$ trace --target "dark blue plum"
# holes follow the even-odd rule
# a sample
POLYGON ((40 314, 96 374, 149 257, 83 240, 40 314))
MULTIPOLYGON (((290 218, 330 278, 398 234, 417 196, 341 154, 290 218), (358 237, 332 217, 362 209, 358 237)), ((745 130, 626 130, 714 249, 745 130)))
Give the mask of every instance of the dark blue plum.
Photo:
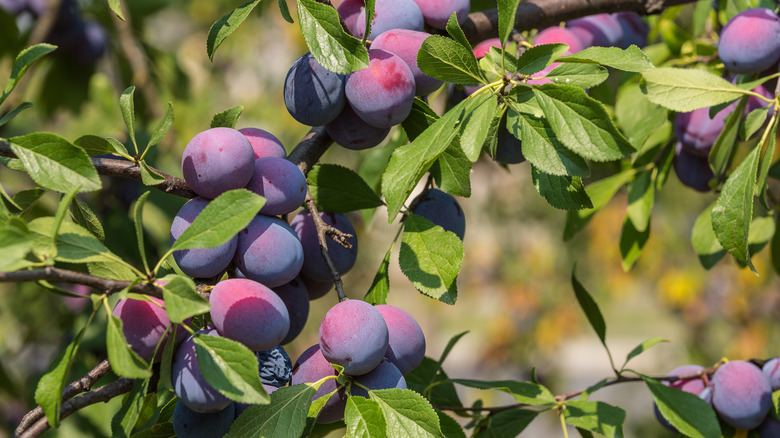
POLYGON ((289 330, 290 321, 286 306, 278 295, 269 288, 258 282, 248 279, 233 278, 224 280, 216 284, 210 293, 209 300, 211 307, 210 315, 213 322, 221 336, 238 341, 254 351, 260 351, 267 350, 276 346, 285 338, 289 330))
MULTIPOLYGON (((292 220, 291 225, 299 238, 303 248, 304 260, 300 273, 309 278, 321 281, 332 281, 331 273, 322 255, 313 218, 308 210, 303 210, 292 220)), ((353 235, 347 240, 352 248, 345 248, 331 238, 326 237, 328 251, 337 273, 343 274, 349 271, 354 265, 357 259, 358 245, 355 229, 345 215, 337 213, 327 213, 321 212, 320 216, 325 223, 345 233, 353 235)))
POLYGON ((419 7, 423 16, 425 23, 432 27, 439 29, 444 29, 452 13, 456 13, 456 17, 459 24, 463 24, 467 18, 470 10, 470 0, 414 0, 419 7))
POLYGON ((421 194, 422 198, 413 208, 412 213, 416 214, 425 218, 447 231, 453 232, 462 240, 465 235, 465 229, 466 225, 464 212, 457 201, 454 197, 438 189, 430 189, 421 194))
POLYGON ((226 191, 245 187, 251 178, 254 170, 254 152, 248 139, 241 133, 235 129, 219 127, 204 131, 196 135, 187 145, 182 155, 182 170, 184 178, 190 188, 200 196, 211 199, 226 191))
POLYGON ((683 149, 682 143, 678 142, 675 147, 675 155, 673 165, 676 175, 682 184, 700 192, 707 192, 712 191, 708 183, 713 179, 714 175, 709 165, 707 156, 698 156, 690 153, 683 149))
POLYGON ((780 422, 771 415, 767 415, 764 421, 759 426, 756 430, 757 435, 758 433, 758 438, 775 438, 780 437, 780 422))
POLYGON ((249 127, 240 129, 239 130, 249 141, 254 153, 256 159, 266 157, 271 157, 286 158, 287 156, 286 150, 280 140, 272 134, 262 129, 249 127))
MULTIPOLYGON (((178 347, 174 355, 171 367, 172 376, 171 377, 175 393, 181 403, 185 404, 191 410, 204 413, 217 412, 225 408, 233 402, 220 393, 205 381, 198 364, 193 336, 190 336, 178 347)), ((212 336, 219 336, 216 329, 207 328, 199 330, 196 334, 212 336)))
MULTIPOLYGON (((184 273, 196 278, 208 278, 218 275, 227 268, 234 256, 237 246, 238 238, 234 237, 227 242, 214 248, 178 250, 173 253, 174 260, 184 273)), ((208 204, 209 200, 200 197, 196 197, 185 203, 174 218, 171 226, 170 241, 172 245, 190 225, 208 204)))
MULTIPOLYGON (((424 20, 422 12, 417 4, 412 0, 376 0, 375 5, 375 13, 371 28, 371 32, 367 39, 372 40, 382 33, 392 29, 404 29, 422 31, 424 26, 424 20)), ((365 32, 365 24, 366 18, 365 9, 358 16, 355 24, 356 36, 363 38, 365 32)))
POLYGON ((522 152, 522 142, 507 128, 507 116, 504 115, 499 124, 497 130, 497 142, 495 154, 495 160, 502 163, 509 164, 516 164, 524 162, 525 158, 522 152))
POLYGON ((291 380, 293 366, 291 360, 283 347, 277 346, 268 350, 257 352, 259 367, 260 380, 263 384, 278 387, 286 386, 291 380))
POLYGON ((107 31, 100 23, 93 21, 86 21, 81 28, 81 33, 75 50, 76 58, 86 64, 93 64, 105 54, 108 48, 109 38, 107 31))
POLYGON ((649 31, 649 25, 635 12, 624 11, 613 14, 613 17, 615 17, 620 25, 623 33, 622 43, 620 47, 625 49, 632 45, 642 48, 646 45, 649 31))
POLYGON ((349 104, 346 104, 344 108, 336 118, 325 126, 325 130, 334 142, 347 149, 354 150, 362 150, 374 147, 378 145, 386 138, 390 131, 390 128, 380 128, 372 126, 367 123, 356 114, 349 104))
POLYGON ((771 359, 766 362, 762 368, 762 370, 769 380, 773 391, 780 389, 780 358, 776 357, 771 359))
POLYGON ((342 0, 336 9, 349 30, 355 35, 357 34, 357 30, 356 26, 357 20, 360 15, 361 11, 364 6, 364 0, 342 0))
POLYGON ((313 126, 325 125, 336 117, 345 105, 344 82, 344 76, 328 71, 317 62, 313 55, 309 52, 297 59, 288 72, 284 87, 284 101, 290 115, 302 124, 313 126))
MULTIPOLYGON (((383 359, 378 366, 366 374, 355 377, 354 381, 366 387, 370 390, 392 389, 394 388, 403 389, 407 389, 407 384, 400 370, 392 363, 388 359, 383 359)), ((352 395, 369 398, 368 391, 353 383, 351 387, 352 395)))
POLYGON ((584 17, 573 20, 566 23, 566 28, 570 30, 577 38, 580 42, 583 49, 591 46, 612 47, 618 47, 622 46, 624 35, 620 22, 615 16, 603 13, 584 17))
POLYGON ((300 278, 306 287, 308 295, 310 301, 318 299, 324 296, 334 288, 334 283, 332 279, 324 281, 317 280, 309 278, 301 274, 299 278, 300 278))
POLYGON ((389 128, 402 122, 409 114, 413 105, 415 90, 415 81, 412 72, 404 61, 396 55, 380 49, 370 49, 369 54, 369 67, 353 72, 347 76, 345 90, 348 102, 357 115, 370 125, 380 128, 389 128))
POLYGON ((257 215, 244 230, 238 233, 238 241, 234 260, 237 266, 246 277, 261 283, 270 288, 277 287, 289 282, 297 276, 301 269, 304 260, 303 249, 296 233, 286 222, 276 217, 257 215))
MULTIPOLYGON (((314 383, 325 377, 338 375, 335 368, 326 360, 321 351, 319 345, 315 344, 302 353, 295 363, 292 373, 291 385, 295 385, 305 383, 314 383)), ((326 424, 335 422, 343 419, 346 402, 346 396, 343 389, 339 389, 336 393, 331 396, 324 406, 316 420, 317 423, 326 424)), ((338 390, 338 384, 336 379, 327 379, 312 397, 312 401, 338 390)))
POLYGON ((732 72, 742 74, 749 74, 758 73, 770 67, 780 59, 780 17, 771 10, 764 8, 753 8, 741 12, 732 18, 722 29, 718 46, 718 54, 727 69, 732 72))
POLYGON ((396 366, 402 375, 408 374, 422 362, 425 354, 426 344, 423 332, 416 320, 407 311, 392 305, 377 305, 376 308, 381 314, 387 324, 389 336, 389 344, 385 356, 388 360, 396 366))
POLYGON ((712 405, 722 420, 734 428, 747 430, 752 429, 760 425, 772 407, 772 392, 769 380, 759 367, 749 362, 736 360, 725 363, 717 368, 711 380, 712 392, 712 405))
POLYGON ((245 188, 264 197, 267 201, 260 210, 261 214, 272 216, 287 214, 300 207, 304 202, 308 188, 305 175, 296 165, 284 158, 272 157, 264 157, 255 160, 253 175, 245 188))
POLYGON ((393 29, 380 34, 373 42, 370 48, 384 50, 394 54, 402 58, 412 72, 416 84, 415 93, 418 97, 428 95, 442 86, 443 81, 429 76, 423 73, 419 68, 417 64, 417 56, 423 42, 427 37, 431 36, 429 33, 404 29, 393 29))
POLYGON ((279 343, 283 345, 287 344, 296 338, 302 331, 307 321, 310 308, 308 289, 301 278, 297 277, 290 282, 272 290, 281 298, 287 308, 290 319, 290 327, 287 336, 279 343))
POLYGON ((175 407, 172 418, 173 428, 175 433, 178 438, 211 438, 224 436, 229 430, 235 418, 235 404, 231 403, 223 409, 217 412, 209 413, 205 413, 194 411, 187 407, 184 403, 178 402, 175 407))
POLYGON ((319 345, 325 358, 331 363, 341 365, 344 369, 344 373, 355 376, 368 373, 378 365, 383 359, 388 347, 389 337, 388 328, 381 313, 372 305, 360 300, 346 300, 335 305, 326 313, 320 325, 319 332, 319 345))

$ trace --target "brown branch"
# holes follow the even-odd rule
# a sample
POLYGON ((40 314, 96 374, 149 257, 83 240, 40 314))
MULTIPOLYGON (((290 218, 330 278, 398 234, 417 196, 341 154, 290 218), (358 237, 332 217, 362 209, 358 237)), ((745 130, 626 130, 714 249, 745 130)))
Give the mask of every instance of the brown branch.
MULTIPOLYGON (((80 410, 88 406, 102 402, 107 402, 120 395, 130 392, 133 386, 133 379, 121 378, 111 383, 103 386, 93 391, 88 392, 63 402, 60 411, 60 418, 63 419, 80 410)), ((50 428, 46 418, 45 417, 40 419, 30 427, 17 437, 19 438, 31 438, 39 436, 50 428)))
MULTIPOLYGON (((131 281, 124 281, 107 279, 79 272, 52 267, 48 267, 40 269, 6 272, 0 272, 0 282, 15 282, 38 281, 42 280, 74 284, 81 284, 109 294, 121 291, 131 285, 131 281)), ((157 286, 146 283, 142 283, 131 286, 130 291, 160 298, 162 298, 162 289, 157 286)))
MULTIPOLYGON (((104 360, 96 366, 80 379, 68 385, 63 391, 62 400, 66 401, 81 393, 89 391, 97 381, 109 373, 111 369, 108 360, 104 360)), ((20 436, 29 428, 45 416, 42 408, 39 406, 34 409, 25 415, 15 431, 13 436, 20 436)))
MULTIPOLYGON (((332 239, 335 232, 341 233, 342 236, 351 236, 336 229, 325 223, 321 217, 312 197, 310 192, 308 192, 305 201, 305 205, 311 214, 317 233, 320 251, 322 256, 326 263, 333 279, 335 288, 338 296, 339 302, 345 301, 347 298, 343 290, 343 282, 339 273, 336 269, 327 249, 326 230, 330 229, 330 234, 332 239)), ((334 240, 338 241, 335 237, 334 240)))
POLYGON ((306 175, 333 143, 333 141, 322 126, 312 128, 303 139, 289 154, 288 159, 290 161, 300 168, 302 172, 306 175))

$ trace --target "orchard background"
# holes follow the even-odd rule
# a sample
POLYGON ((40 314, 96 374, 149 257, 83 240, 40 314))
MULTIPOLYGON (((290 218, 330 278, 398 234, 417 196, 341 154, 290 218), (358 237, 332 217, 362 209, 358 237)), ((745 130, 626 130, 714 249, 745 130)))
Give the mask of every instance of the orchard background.
MULTIPOLYGON (((758 276, 733 258, 698 254, 690 240, 696 218, 718 199, 718 192, 699 193, 681 184, 673 172, 655 196, 650 227, 652 231, 637 260, 621 251, 620 240, 630 194, 623 187, 578 234, 563 239, 568 214, 549 205, 533 186, 529 162, 502 166, 483 153, 470 172, 470 197, 458 197, 467 220, 456 305, 449 306, 418 292, 398 266, 398 241, 389 260, 389 302, 410 312, 421 325, 426 337, 428 357, 438 360, 453 337, 468 331, 452 347, 442 367, 450 377, 486 381, 535 379, 558 396, 582 389, 615 375, 611 363, 573 291, 572 272, 597 302, 607 326, 606 342, 617 365, 639 344, 654 337, 669 340, 632 360, 629 367, 649 376, 661 376, 686 362, 711 367, 723 358, 765 360, 780 354, 778 281, 780 245, 774 243, 773 215, 756 202, 756 215, 766 218, 751 241, 750 259, 758 276)), ((311 129, 290 117, 283 103, 284 78, 293 61, 308 50, 296 14, 296 2, 287 2, 295 24, 286 22, 276 2, 256 2, 245 20, 216 48, 206 49, 212 25, 240 5, 229 1, 94 1, 77 1, 82 19, 99 23, 106 34, 105 51, 95 55, 61 48, 38 59, 0 106, 1 117, 26 101, 34 104, 0 126, 4 157, 10 158, 8 139, 37 132, 53 132, 72 142, 84 135, 115 138, 132 150, 119 96, 134 101, 136 143, 143 148, 172 107, 173 122, 167 134, 143 157, 148 166, 181 178, 181 152, 194 135, 209 128, 215 114, 240 105, 237 127, 262 127, 277 136, 291 153, 311 129), (125 20, 118 19, 110 7, 120 8, 125 20)), ((35 282, 16 282, 4 277, 0 283, 0 437, 12 435, 25 414, 36 407, 35 388, 54 361, 90 318, 93 300, 59 296, 35 282)), ((773 1, 741 0, 713 2, 565 1, 523 2, 515 24, 523 36, 533 40, 535 30, 586 15, 627 10, 648 14, 649 44, 644 50, 655 65, 701 68, 721 74, 714 51, 718 28, 738 11, 758 6, 777 9, 773 1)), ((143 266, 135 236, 134 209, 137 198, 148 191, 141 220, 147 258, 152 265, 170 249, 169 235, 172 218, 188 198, 145 186, 138 177, 122 178, 106 165, 101 188, 77 196, 93 209, 102 226, 105 246, 132 266, 143 266)), ((389 226, 386 207, 350 212, 360 245, 357 264, 343 279, 346 296, 360 300, 372 286, 375 274, 398 231, 398 219, 389 226)), ((674 436, 654 419, 651 393, 641 381, 603 387, 590 397, 626 410, 623 435, 641 437, 674 436)), ((56 215, 65 190, 44 190, 10 161, 4 161, 0 174, 6 212, 12 196, 24 220, 56 215)), ((25 48, 46 41, 55 5, 41 16, 20 19, 0 8, 0 79, 11 76, 16 55, 25 48)), ((407 141, 400 126, 379 147, 355 152, 333 145, 312 162, 340 164, 355 171, 379 194, 381 176, 393 150, 407 141)), ((45 436, 111 436, 111 419, 122 407, 123 395, 117 394, 107 403, 98 403, 76 411, 45 436)), ((106 313, 100 310, 88 327, 65 383, 75 381, 106 359, 106 313)), ((334 290, 312 303, 305 331, 284 348, 293 360, 317 341, 318 323, 339 298, 334 290)), ((471 2, 472 19, 462 26, 472 43, 498 34, 494 1, 471 2)), ((504 392, 456 385, 463 406, 500 407, 519 402, 504 392)), ((612 70, 608 80, 588 93, 605 104, 623 130, 614 90, 632 74, 612 70)), ((559 418, 553 410, 537 415, 521 436, 562 436, 559 418)), ((630 157, 603 163, 591 162, 585 186, 632 166, 630 157)), ((134 434, 154 426, 164 401, 143 414, 134 434)), ((663 147, 673 135, 671 110, 665 122, 653 126, 663 147)), ((427 99, 440 116, 445 113, 446 85, 427 99)), ((51 280, 52 285, 72 293, 100 295, 102 291, 51 280)), ((755 144, 741 141, 730 167, 734 170, 755 144)), ((110 372, 93 386, 108 385, 118 377, 110 372)), ((58 267, 85 272, 84 265, 57 263, 58 267)), ((472 420, 449 412, 464 426, 472 420)), ((495 436, 515 436, 512 428, 503 431, 495 436)), ((424 176, 413 192, 418 194, 427 180, 424 176)))

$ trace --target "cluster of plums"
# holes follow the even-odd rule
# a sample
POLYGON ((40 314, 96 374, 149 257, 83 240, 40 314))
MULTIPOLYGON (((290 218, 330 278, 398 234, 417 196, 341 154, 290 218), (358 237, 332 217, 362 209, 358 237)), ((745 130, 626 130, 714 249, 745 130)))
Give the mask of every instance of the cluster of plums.
MULTIPOLYGON (((764 363, 763 369, 752 362, 736 360, 720 364, 710 378, 699 365, 684 365, 673 370, 666 376, 671 377, 690 376, 699 373, 694 377, 685 378, 664 384, 698 396, 711 406, 721 421, 738 430, 754 431, 759 438, 767 438, 780 436, 780 422, 770 412, 773 406, 772 393, 780 388, 780 358, 774 358, 764 363)), ((661 414, 656 405, 655 412, 659 422, 671 430, 677 431, 661 414)))
MULTIPOLYGON (((58 52, 69 59, 75 59, 85 64, 93 64, 104 55, 108 47, 109 39, 106 29, 96 21, 82 19, 78 6, 73 0, 62 0, 59 5, 55 20, 50 32, 45 41, 58 46, 58 52)), ((20 28, 28 27, 51 7, 53 2, 49 0, 0 0, 0 9, 17 18, 17 22, 20 28)))
MULTIPOLYGON (((754 8, 743 11, 732 18, 721 31, 718 47, 718 55, 728 71, 737 74, 759 74, 763 72, 771 73, 780 69, 780 17, 771 10, 763 8, 754 8)), ((709 165, 708 156, 712 147, 725 126, 725 120, 735 109, 737 103, 733 103, 710 117, 710 108, 704 108, 676 115, 674 126, 677 142, 675 148, 674 168, 679 180, 685 185, 699 191, 706 192, 711 190, 710 181, 715 177, 709 165)), ((754 110, 769 105, 766 101, 750 96, 745 111, 745 115, 754 110)), ((772 93, 760 85, 752 91, 771 99, 772 93)))

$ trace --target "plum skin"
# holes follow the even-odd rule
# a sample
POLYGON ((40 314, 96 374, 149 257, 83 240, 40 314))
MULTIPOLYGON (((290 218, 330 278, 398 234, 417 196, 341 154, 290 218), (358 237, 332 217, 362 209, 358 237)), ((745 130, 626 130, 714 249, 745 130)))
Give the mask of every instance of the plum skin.
POLYGON ((270 288, 277 287, 289 282, 298 275, 303 264, 303 249, 297 235, 287 223, 279 218, 261 215, 257 215, 244 230, 238 233, 238 241, 234 261, 242 273, 248 278, 259 282, 270 288))
POLYGON ((464 212, 457 201, 454 197, 438 189, 430 189, 424 195, 423 199, 418 202, 413 209, 412 212, 427 219, 436 225, 441 226, 444 230, 452 232, 458 236, 462 241, 464 237, 466 224, 464 212))
MULTIPOLYGON (((123 321, 123 332, 133 351, 137 353, 142 359, 150 359, 154 353, 160 340, 164 334, 165 338, 153 360, 157 362, 162 358, 162 352, 169 335, 164 332, 172 325, 163 306, 163 300, 153 297, 149 297, 152 302, 142 300, 130 299, 119 300, 114 307, 112 314, 123 321)), ((186 331, 180 327, 177 331, 177 343, 184 339, 186 331)))
POLYGON ((734 360, 719 366, 712 377, 712 405, 722 420, 735 428, 749 430, 760 425, 772 407, 771 386, 769 380, 757 366, 749 362, 734 360))
POLYGON ((335 143, 347 149, 354 150, 362 150, 372 148, 378 145, 386 138, 390 131, 390 128, 381 128, 375 127, 367 123, 355 113, 351 106, 347 103, 337 117, 329 123, 325 125, 325 130, 335 143))
POLYGON ((309 293, 305 284, 298 276, 290 282, 275 288, 273 290, 281 299, 288 311, 290 321, 288 334, 279 343, 283 345, 287 344, 297 337, 302 331, 307 321, 310 309, 309 293))
MULTIPOLYGON (((392 389, 394 388, 403 389, 407 389, 407 385, 402 373, 392 362, 387 359, 383 359, 378 366, 366 374, 354 377, 354 381, 366 387, 370 390, 392 389)), ((353 383, 351 390, 352 395, 369 398, 368 391, 353 383)))
POLYGON ((319 343, 323 356, 330 362, 344 367, 344 373, 355 376, 365 374, 375 368, 383 359, 388 347, 389 339, 388 327, 379 311, 371 304, 358 300, 347 300, 337 304, 330 309, 323 318, 319 330, 319 343))
MULTIPOLYGON (((226 269, 235 255, 237 244, 237 237, 233 236, 228 242, 213 248, 199 248, 173 251, 173 257, 177 264, 184 273, 195 278, 209 278, 217 275, 226 269)), ((209 204, 209 200, 201 197, 195 197, 183 205, 177 213, 172 222, 170 236, 171 246, 205 208, 209 204)))
MULTIPOLYGON (((326 360, 322 353, 319 345, 315 344, 302 353, 293 366, 291 385, 316 382, 324 377, 337 375, 335 368, 326 360)), ((346 402, 346 396, 342 388, 332 396, 326 403, 318 416, 316 421, 323 424, 332 423, 343 419, 346 402)), ((312 397, 313 401, 332 392, 337 390, 338 384, 336 379, 327 379, 312 397)))
POLYGON ((287 156, 286 150, 281 142, 277 137, 265 130, 251 127, 238 129, 247 138, 251 145, 256 159, 266 157, 271 157, 286 158, 287 156))
MULTIPOLYGON (((382 33, 392 29, 406 29, 418 31, 422 31, 424 26, 424 20, 422 12, 417 4, 412 0, 376 0, 375 5, 375 12, 373 20, 371 24, 371 32, 367 39, 373 40, 382 33)), ((365 33, 366 12, 364 8, 357 17, 355 24, 355 33, 357 37, 362 38, 365 33)))
POLYGON ((296 60, 291 67, 285 79, 284 88, 284 101, 290 115, 300 123, 311 126, 320 126, 329 123, 341 111, 345 104, 344 83, 344 76, 329 71, 319 64, 312 54, 308 52, 296 60))
MULTIPOLYGON (((180 402, 185 404, 191 410, 204 413, 220 411, 233 402, 206 382, 199 368, 193 336, 189 336, 177 349, 174 355, 171 367, 172 381, 175 392, 180 402)), ((219 336, 217 330, 212 328, 204 328, 195 333, 200 335, 219 336)))
POLYGON ((308 187, 305 175, 296 165, 284 158, 274 157, 263 157, 255 160, 253 175, 245 188, 266 198, 266 202, 260 210, 260 214, 275 216, 290 213, 302 205, 308 191, 308 187))
POLYGON ((290 319, 287 308, 281 298, 269 288, 260 283, 247 279, 234 278, 221 281, 215 285, 210 294, 209 301, 211 308, 210 314, 213 322, 221 336, 238 341, 254 351, 262 351, 270 349, 278 345, 287 335, 290 325, 290 319))
POLYGON ((375 307, 381 313, 387 325, 389 334, 389 345, 385 355, 388 360, 397 367, 402 375, 408 374, 422 362, 425 354, 426 344, 423 332, 416 320, 406 311, 398 307, 384 304, 375 307))
POLYGON ((764 8, 752 8, 741 12, 732 18, 722 29, 718 46, 718 54, 727 69, 734 73, 747 74, 758 73, 770 67, 780 59, 780 18, 771 10, 764 8))
POLYGON ((415 95, 422 96, 428 95, 442 86, 443 81, 429 76, 423 73, 419 68, 417 64, 417 56, 423 42, 428 37, 432 35, 429 33, 404 29, 394 29, 384 32, 376 37, 371 45, 372 49, 381 49, 399 56, 407 65, 410 69, 413 75, 415 83, 415 95))
POLYGON ((254 162, 254 152, 248 139, 241 133, 234 129, 221 127, 205 130, 193 137, 187 145, 182 155, 182 170, 184 178, 190 188, 199 195, 205 198, 212 199, 226 191, 245 187, 252 177, 254 162))

